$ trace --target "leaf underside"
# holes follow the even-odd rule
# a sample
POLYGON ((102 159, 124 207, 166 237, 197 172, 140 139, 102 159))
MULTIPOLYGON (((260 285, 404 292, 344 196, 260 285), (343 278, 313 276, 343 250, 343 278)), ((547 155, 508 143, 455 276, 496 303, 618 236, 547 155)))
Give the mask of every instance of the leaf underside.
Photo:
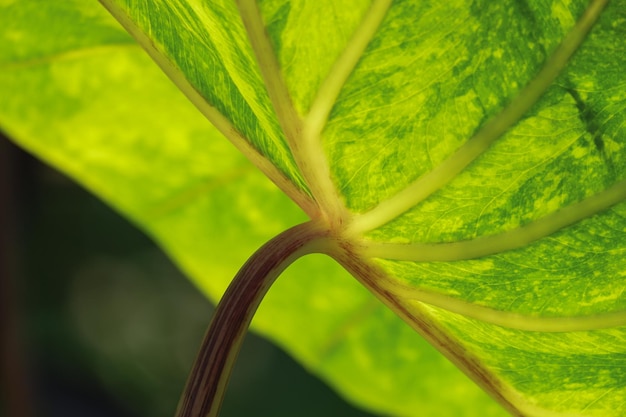
MULTIPOLYGON (((583 13, 587 2, 373 2, 263 2, 104 0, 105 6, 120 20, 202 113, 311 218, 324 217, 348 242, 358 259, 335 258, 513 413, 540 415, 623 415, 626 393, 624 327, 599 328, 623 323, 626 258, 626 206, 623 202, 626 177, 625 65, 623 50, 626 10, 623 0, 611 3, 568 66, 517 123, 457 174, 445 164, 478 132, 525 88, 583 13), (428 179, 439 187, 423 198, 398 198, 418 180, 440 170, 452 180, 428 179), (504 251, 500 243, 521 236, 522 244, 504 251), (576 221, 552 227, 569 214, 576 221), (479 258, 464 253, 485 247, 479 258), (539 235, 531 240, 524 235, 529 228, 539 235), (578 330, 554 333, 561 326, 578 330), (445 259, 428 258, 429 250, 445 259)), ((209 295, 217 298, 237 265, 263 241, 303 219, 301 212, 234 151, 146 59, 137 45, 98 10, 77 2, 58 6, 4 1, 0 15, 2 43, 20 46, 0 49, 0 126, 25 147, 71 174, 149 231, 209 295), (58 21, 58 27, 27 27, 35 21, 58 21)), ((354 400, 383 413, 401 415, 503 415, 498 408, 413 332, 330 261, 317 258, 300 260, 272 290, 253 324, 354 400)))

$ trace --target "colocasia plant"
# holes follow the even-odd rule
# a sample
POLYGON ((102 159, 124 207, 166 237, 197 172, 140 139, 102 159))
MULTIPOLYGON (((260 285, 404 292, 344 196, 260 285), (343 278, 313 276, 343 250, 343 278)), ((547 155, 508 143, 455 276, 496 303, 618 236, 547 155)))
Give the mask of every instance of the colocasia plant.
POLYGON ((626 415, 626 41, 626 2, 597 0, 451 0, 100 0, 0 0, 0 128, 20 145, 77 180, 127 216, 154 238, 209 297, 217 300, 233 275, 199 352, 177 412, 180 417, 216 416, 242 339, 253 316, 255 329, 276 341, 350 400, 384 415, 409 416, 621 416, 626 415), (269 288, 268 298, 254 314, 269 288))

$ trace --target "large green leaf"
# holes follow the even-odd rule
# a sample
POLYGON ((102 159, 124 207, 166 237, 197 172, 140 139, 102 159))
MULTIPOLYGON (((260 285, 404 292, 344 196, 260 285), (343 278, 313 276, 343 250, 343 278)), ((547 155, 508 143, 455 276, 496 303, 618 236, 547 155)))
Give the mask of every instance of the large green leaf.
MULTIPOLYGON (((211 299, 217 300, 238 268, 262 243, 288 227, 304 220, 302 213, 213 128, 99 5, 74 2, 22 1, 4 5, 0 15, 0 127, 25 148, 74 177, 138 224, 168 251, 178 264, 211 299)), ((411 415, 413 410, 449 410, 450 416, 463 414, 466 406, 469 415, 502 415, 499 407, 421 338, 334 263, 321 257, 300 260, 275 284, 252 326, 286 348, 312 371, 321 376, 354 401, 388 414, 411 415), (416 378, 416 373, 431 377, 416 378)))
MULTIPOLYGON (((445 161, 469 154, 462 145, 524 87, 582 14, 586 2, 373 2, 233 2, 106 0, 106 4, 206 117, 311 217, 327 217, 329 226, 347 240, 351 256, 335 256, 354 275, 515 414, 621 415, 626 392, 624 328, 584 331, 623 323, 626 231, 624 192, 626 175, 624 91, 624 3, 616 0, 606 11, 570 66, 511 130, 463 170, 445 161), (578 330, 553 334, 537 330, 578 330)), ((253 169, 195 111, 146 59, 139 48, 92 4, 4 1, 0 15, 0 126, 24 146, 77 178, 150 232, 206 292, 215 298, 244 260, 260 243, 305 217, 253 169)), ((254 324, 352 399, 385 413, 404 415, 501 415, 501 411, 411 330, 331 261, 316 257, 298 262, 272 289, 254 324)))

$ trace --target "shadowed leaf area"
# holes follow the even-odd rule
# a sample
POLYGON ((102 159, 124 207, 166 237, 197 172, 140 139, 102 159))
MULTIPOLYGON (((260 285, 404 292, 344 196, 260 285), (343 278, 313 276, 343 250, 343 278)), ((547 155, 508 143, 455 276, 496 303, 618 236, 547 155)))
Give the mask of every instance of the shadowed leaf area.
POLYGON ((251 327, 281 346, 348 399, 381 415, 492 416, 514 415, 619 416, 626 414, 626 202, 626 53, 626 1, 594 1, 350 1, 102 0, 103 6, 76 0, 60 2, 0 0, 0 128, 21 146, 70 175, 145 230, 212 301, 219 298, 238 269, 257 248, 277 234, 308 219, 323 221, 342 244, 331 256, 311 255, 298 260, 272 287, 251 327))

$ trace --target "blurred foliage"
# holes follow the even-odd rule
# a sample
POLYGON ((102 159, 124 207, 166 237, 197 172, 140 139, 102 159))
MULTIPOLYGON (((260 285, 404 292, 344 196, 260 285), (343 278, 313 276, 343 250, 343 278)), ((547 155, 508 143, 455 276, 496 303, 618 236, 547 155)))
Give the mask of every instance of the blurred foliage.
MULTIPOLYGON (((19 287, 24 297, 27 344, 32 366, 38 416, 166 417, 172 416, 187 374, 211 315, 212 306, 149 239, 96 198, 63 176, 22 153, 18 154, 20 178, 15 178, 20 215, 19 234, 22 276, 19 287)), ((258 415, 279 417, 333 415, 345 417, 365 417, 369 414, 353 409, 322 383, 311 376, 285 354, 265 340, 251 334, 246 340, 228 392, 222 415, 226 417, 258 415)))

